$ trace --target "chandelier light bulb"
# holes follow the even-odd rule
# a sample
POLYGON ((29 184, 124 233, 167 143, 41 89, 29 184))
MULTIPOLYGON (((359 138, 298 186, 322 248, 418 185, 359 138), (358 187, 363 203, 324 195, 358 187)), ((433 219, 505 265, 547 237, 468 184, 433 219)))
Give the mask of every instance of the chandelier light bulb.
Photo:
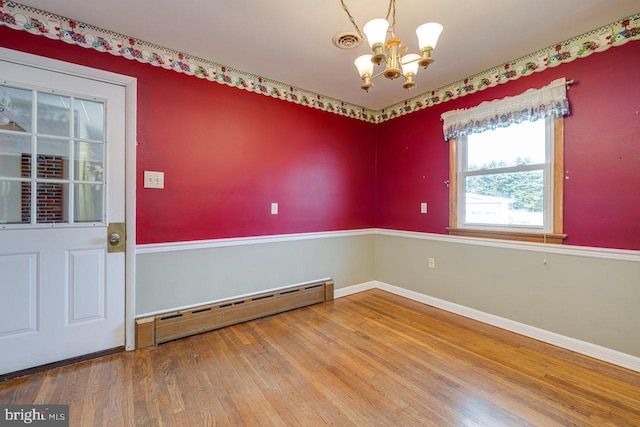
POLYGON ((418 61, 421 57, 417 54, 409 54, 404 56, 403 57, 401 63, 403 75, 406 77, 409 74, 416 75, 419 67, 418 61))
POLYGON ((386 19, 378 18, 372 20, 368 22, 364 25, 363 30, 371 48, 374 49, 377 44, 384 44, 386 37, 387 30, 389 26, 389 23, 386 19))
POLYGON ((429 49, 431 50, 435 49, 438 39, 443 29, 443 25, 433 22, 423 24, 416 29, 416 33, 418 37, 419 47, 421 51, 425 49, 429 49))
POLYGON ((372 55, 368 54, 367 55, 363 55, 357 58, 354 62, 355 66, 356 66, 361 77, 367 75, 371 76, 373 73, 374 64, 371 61, 372 55))
POLYGON ((361 89, 368 91, 373 85, 371 82, 371 77, 373 73, 374 64, 371 59, 373 55, 367 54, 368 55, 363 55, 357 58, 354 62, 363 81, 361 89))
POLYGON ((414 88, 416 84, 413 79, 417 73, 419 66, 419 62, 418 62, 421 58, 421 56, 417 54, 408 54, 403 57, 401 62, 402 70, 404 76, 406 80, 403 84, 403 88, 410 90, 414 88))

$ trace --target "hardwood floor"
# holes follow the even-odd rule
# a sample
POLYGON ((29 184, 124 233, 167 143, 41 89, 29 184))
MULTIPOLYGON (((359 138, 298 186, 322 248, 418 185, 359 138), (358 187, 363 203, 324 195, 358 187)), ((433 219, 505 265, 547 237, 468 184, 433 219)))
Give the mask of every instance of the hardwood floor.
POLYGON ((0 383, 0 404, 70 404, 70 426, 142 426, 272 425, 489 426, 640 426, 640 374, 614 366, 458 316, 378 290, 371 290, 326 303, 167 343, 156 348, 116 354, 0 383))

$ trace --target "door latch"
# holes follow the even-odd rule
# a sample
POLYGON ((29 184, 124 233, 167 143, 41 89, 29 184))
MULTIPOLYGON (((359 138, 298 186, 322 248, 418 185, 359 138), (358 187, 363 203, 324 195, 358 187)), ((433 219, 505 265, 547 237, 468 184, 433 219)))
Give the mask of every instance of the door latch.
POLYGON ((107 247, 108 253, 112 253, 125 252, 126 244, 126 230, 125 223, 109 223, 107 231, 107 247))

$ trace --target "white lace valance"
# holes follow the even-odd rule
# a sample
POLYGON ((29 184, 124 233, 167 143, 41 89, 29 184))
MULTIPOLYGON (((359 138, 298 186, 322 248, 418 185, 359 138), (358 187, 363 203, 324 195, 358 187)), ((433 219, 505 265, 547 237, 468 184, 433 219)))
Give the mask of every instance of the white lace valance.
POLYGON ((540 89, 530 89, 519 95, 491 101, 485 101, 476 107, 449 111, 442 114, 444 136, 445 140, 501 127, 505 127, 511 124, 526 121, 534 121, 551 115, 562 116, 569 114, 569 105, 566 93, 566 78, 561 78, 540 89))

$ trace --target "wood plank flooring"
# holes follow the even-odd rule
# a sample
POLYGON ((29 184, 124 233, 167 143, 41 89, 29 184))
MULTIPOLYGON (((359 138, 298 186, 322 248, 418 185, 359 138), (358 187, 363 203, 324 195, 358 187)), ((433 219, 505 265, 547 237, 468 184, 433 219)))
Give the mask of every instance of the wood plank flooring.
POLYGON ((0 404, 70 404, 70 426, 272 426, 352 426, 640 426, 640 374, 620 368, 378 290, 371 290, 325 303, 172 342, 151 349, 116 354, 0 383, 0 404))

